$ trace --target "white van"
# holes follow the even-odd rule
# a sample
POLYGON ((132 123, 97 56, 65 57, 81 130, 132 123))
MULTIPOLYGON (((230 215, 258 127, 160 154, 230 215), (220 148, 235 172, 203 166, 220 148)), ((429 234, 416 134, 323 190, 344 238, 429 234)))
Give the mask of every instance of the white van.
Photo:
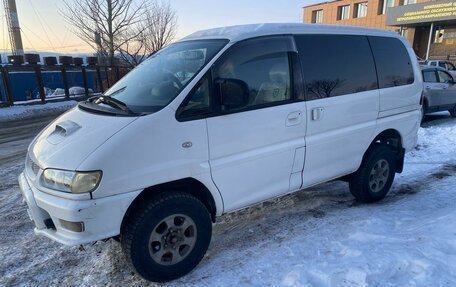
POLYGON ((102 96, 89 99, 58 118, 39 134, 29 147, 25 170, 19 180, 29 213, 36 225, 35 232, 64 244, 77 245, 118 236, 127 259, 139 274, 148 280, 165 281, 179 277, 191 271, 203 257, 210 243, 212 224, 218 216, 276 197, 334 179, 348 180, 351 193, 361 202, 373 202, 384 198, 392 184, 395 174, 402 171, 405 152, 415 147, 419 125, 423 84, 421 73, 413 50, 405 39, 392 32, 350 27, 296 24, 259 24, 207 30, 195 33, 156 53, 117 83, 102 96))

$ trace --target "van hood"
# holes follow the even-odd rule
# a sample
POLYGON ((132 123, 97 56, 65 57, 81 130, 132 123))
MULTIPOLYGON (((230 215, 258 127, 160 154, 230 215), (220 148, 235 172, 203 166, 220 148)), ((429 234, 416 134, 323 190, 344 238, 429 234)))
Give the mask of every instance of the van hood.
POLYGON ((119 117, 95 114, 87 112, 75 107, 55 120, 44 129, 35 139, 31 144, 29 148, 29 155, 34 162, 38 164, 41 168, 54 168, 70 170, 77 170, 79 165, 93 152, 111 137, 132 122, 138 117, 119 117))

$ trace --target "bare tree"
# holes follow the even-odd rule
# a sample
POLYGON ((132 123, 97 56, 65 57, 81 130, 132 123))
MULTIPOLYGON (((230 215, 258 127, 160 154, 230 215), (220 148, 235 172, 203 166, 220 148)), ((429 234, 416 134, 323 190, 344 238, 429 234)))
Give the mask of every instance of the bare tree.
POLYGON ((169 2, 154 2, 151 9, 147 10, 146 17, 145 32, 146 48, 148 53, 152 54, 166 46, 173 40, 176 34, 177 30, 177 20, 176 11, 170 6, 169 2))
POLYGON ((148 55, 146 49, 146 43, 144 29, 145 28, 139 27, 135 29, 140 29, 140 32, 134 31, 130 31, 126 33, 121 37, 126 38, 131 38, 132 33, 137 36, 132 40, 125 42, 126 43, 119 48, 119 54, 124 63, 127 63, 130 67, 134 67, 138 65, 147 58, 148 55))
POLYGON ((132 29, 132 27, 136 27, 147 18, 150 0, 143 0, 139 1, 129 0, 64 0, 64 7, 61 12, 67 22, 72 25, 74 33, 93 48, 106 57, 109 64, 113 65, 116 51, 119 51, 121 47, 137 38, 142 33, 142 29, 132 29))
POLYGON ((131 40, 125 42, 125 44, 119 50, 124 61, 128 63, 132 66, 136 66, 144 60, 150 55, 161 49, 169 44, 174 40, 177 30, 177 17, 175 11, 168 2, 161 2, 155 1, 149 4, 144 20, 131 31, 128 31, 123 37, 131 40))

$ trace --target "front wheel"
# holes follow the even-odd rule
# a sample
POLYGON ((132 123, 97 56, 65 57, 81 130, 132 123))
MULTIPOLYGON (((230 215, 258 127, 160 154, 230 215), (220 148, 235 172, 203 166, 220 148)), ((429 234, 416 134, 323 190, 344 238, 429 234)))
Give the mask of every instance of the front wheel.
POLYGON ((181 192, 165 192, 143 204, 139 205, 138 209, 129 217, 121 233, 121 244, 127 260, 142 277, 150 281, 163 282, 178 278, 188 273, 200 262, 208 248, 211 239, 212 223, 208 210, 199 200, 192 196, 181 192))
POLYGON ((352 194, 358 201, 367 203, 379 201, 384 198, 390 189, 395 176, 396 166, 396 162, 394 152, 388 146, 381 144, 375 144, 366 154, 359 169, 354 173, 349 182, 349 187, 352 194))

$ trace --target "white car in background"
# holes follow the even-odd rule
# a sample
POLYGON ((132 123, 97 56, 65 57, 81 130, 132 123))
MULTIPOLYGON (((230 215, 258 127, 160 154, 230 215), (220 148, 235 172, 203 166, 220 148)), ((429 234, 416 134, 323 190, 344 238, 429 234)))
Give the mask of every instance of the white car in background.
POLYGON ((423 115, 426 114, 441 111, 448 111, 452 117, 456 117, 456 86, 454 78, 448 71, 440 67, 426 66, 421 66, 424 85, 424 92, 423 115))
POLYGON ((454 77, 456 77, 456 67, 454 64, 447 60, 428 60, 426 61, 419 61, 420 65, 424 65, 428 66, 439 67, 446 70, 447 71, 454 77))

